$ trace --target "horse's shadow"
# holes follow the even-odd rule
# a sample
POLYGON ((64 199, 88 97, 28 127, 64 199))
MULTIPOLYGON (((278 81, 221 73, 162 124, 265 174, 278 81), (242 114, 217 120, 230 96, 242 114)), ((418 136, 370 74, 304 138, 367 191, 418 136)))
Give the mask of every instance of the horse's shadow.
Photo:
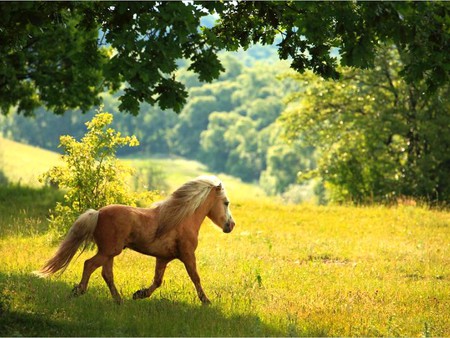
POLYGON ((265 323, 256 314, 225 314, 219 305, 204 306, 200 304, 161 298, 156 295, 149 299, 136 301, 127 298, 122 305, 116 305, 107 293, 93 287, 86 295, 74 298, 70 296, 71 286, 61 281, 40 279, 30 274, 20 274, 6 275, 0 272, 0 336, 175 336, 284 336, 290 333, 273 327, 265 323))

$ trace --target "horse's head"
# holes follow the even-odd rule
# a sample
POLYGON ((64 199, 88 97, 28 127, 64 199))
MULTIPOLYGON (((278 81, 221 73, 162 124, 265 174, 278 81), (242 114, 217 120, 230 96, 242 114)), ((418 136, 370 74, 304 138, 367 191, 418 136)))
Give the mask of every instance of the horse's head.
POLYGON ((226 233, 230 233, 233 229, 235 225, 234 219, 231 214, 229 206, 230 202, 221 183, 213 188, 214 199, 214 203, 210 211, 207 216, 218 226, 226 233))

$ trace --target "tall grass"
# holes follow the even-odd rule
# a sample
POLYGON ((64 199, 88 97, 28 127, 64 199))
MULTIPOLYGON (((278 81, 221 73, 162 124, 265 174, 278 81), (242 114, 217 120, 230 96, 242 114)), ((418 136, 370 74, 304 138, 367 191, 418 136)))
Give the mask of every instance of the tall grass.
POLYGON ((127 250, 115 260, 115 281, 126 300, 123 306, 115 306, 98 270, 93 274, 88 293, 78 298, 70 298, 71 287, 80 280, 83 261, 94 253, 85 251, 61 277, 48 280, 37 279, 29 273, 38 268, 55 250, 46 234, 28 232, 28 236, 8 233, 0 238, 0 293, 4 309, 0 324, 2 335, 153 336, 385 336, 450 336, 450 257, 450 216, 448 212, 408 206, 392 208, 378 207, 355 208, 347 207, 287 206, 263 199, 232 203, 237 226, 232 234, 224 234, 208 221, 202 226, 197 254, 199 270, 205 291, 214 304, 209 307, 201 306, 193 287, 181 263, 174 261, 169 265, 163 285, 149 300, 131 301, 133 291, 150 284, 153 276, 154 259, 127 250))

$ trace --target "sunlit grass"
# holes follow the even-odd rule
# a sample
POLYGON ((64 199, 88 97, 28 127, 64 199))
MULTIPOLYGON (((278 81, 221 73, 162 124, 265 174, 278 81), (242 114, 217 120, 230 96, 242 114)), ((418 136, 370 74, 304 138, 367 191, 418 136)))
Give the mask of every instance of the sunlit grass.
POLYGON ((346 207, 286 206, 264 200, 247 202, 243 200, 232 207, 237 226, 232 234, 224 234, 208 221, 202 226, 197 254, 199 271, 205 291, 214 304, 210 307, 202 307, 182 264, 176 260, 169 265, 163 286, 148 300, 131 301, 133 291, 150 284, 153 277, 154 259, 128 250, 115 259, 115 282, 126 300, 123 306, 115 306, 98 270, 93 274, 88 293, 80 298, 69 298, 71 288, 81 277, 83 261, 94 253, 85 251, 59 279, 39 280, 29 273, 39 267, 55 250, 46 234, 30 236, 10 235, 0 240, 0 289, 9 302, 11 313, 22 315, 30 321, 46 318, 45 325, 17 326, 8 322, 12 333, 47 335, 67 335, 262 336, 266 335, 347 336, 448 336, 450 325, 450 257, 450 213, 407 206, 394 208, 376 207, 357 208, 346 207))
POLYGON ((5 139, 0 136, 0 170, 4 172, 5 175, 10 182, 19 183, 31 186, 41 186, 38 180, 39 176, 49 169, 51 166, 59 163, 59 156, 57 153, 5 139))

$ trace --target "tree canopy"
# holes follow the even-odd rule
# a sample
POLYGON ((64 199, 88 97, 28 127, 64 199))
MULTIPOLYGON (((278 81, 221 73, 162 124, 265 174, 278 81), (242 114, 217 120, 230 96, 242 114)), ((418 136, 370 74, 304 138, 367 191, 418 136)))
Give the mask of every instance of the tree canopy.
POLYGON ((17 107, 19 112, 30 114, 41 105, 59 115, 70 109, 86 110, 100 102, 99 96, 105 89, 113 91, 123 89, 120 99, 120 110, 137 115, 143 102, 180 112, 186 102, 188 91, 175 74, 181 59, 186 59, 200 81, 210 81, 218 77, 225 69, 216 54, 221 50, 237 51, 241 46, 245 49, 254 43, 276 44, 280 59, 291 59, 291 67, 300 73, 309 69, 322 76, 335 79, 340 76, 338 66, 373 67, 377 48, 381 41, 397 45, 402 61, 402 68, 398 73, 409 83, 426 82, 426 92, 434 92, 449 80, 449 25, 448 4, 444 2, 327 2, 319 3, 289 1, 247 2, 61 2, 36 1, 32 2, 0 2, 0 110, 6 115, 12 107, 17 107), (219 18, 213 26, 202 23, 202 18, 213 15, 219 18), (336 48, 340 54, 333 53, 336 48))

